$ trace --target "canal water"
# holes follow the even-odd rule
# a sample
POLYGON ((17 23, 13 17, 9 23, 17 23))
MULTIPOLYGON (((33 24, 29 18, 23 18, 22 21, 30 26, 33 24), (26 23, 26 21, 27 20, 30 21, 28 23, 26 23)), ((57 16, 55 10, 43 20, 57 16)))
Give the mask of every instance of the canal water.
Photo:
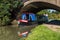
POLYGON ((0 40, 18 40, 17 31, 17 27, 13 26, 14 27, 10 26, 0 26, 0 40))
POLYGON ((17 32, 20 31, 20 32, 29 31, 36 26, 38 25, 36 24, 32 25, 26 26, 23 27, 22 25, 19 29, 21 30, 18 30, 18 26, 14 25, 6 26, 0 26, 0 40, 18 40, 19 37, 18 36, 17 32))

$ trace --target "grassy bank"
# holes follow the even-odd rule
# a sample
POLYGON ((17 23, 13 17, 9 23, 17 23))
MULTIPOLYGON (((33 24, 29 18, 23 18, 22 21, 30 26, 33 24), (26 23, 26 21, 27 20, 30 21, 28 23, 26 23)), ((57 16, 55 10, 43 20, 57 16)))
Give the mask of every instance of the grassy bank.
POLYGON ((60 40, 60 33, 55 32, 42 25, 40 25, 38 26, 32 30, 30 31, 33 33, 30 33, 26 40, 60 40))

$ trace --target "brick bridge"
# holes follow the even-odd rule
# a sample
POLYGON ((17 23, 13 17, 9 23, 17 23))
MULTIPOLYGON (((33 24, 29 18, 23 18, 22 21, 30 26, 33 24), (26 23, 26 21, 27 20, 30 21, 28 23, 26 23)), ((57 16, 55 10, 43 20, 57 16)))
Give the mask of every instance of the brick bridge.
POLYGON ((24 5, 21 10, 21 11, 24 10, 28 11, 37 12, 44 9, 54 9, 60 11, 60 0, 22 0, 24 4, 24 5))

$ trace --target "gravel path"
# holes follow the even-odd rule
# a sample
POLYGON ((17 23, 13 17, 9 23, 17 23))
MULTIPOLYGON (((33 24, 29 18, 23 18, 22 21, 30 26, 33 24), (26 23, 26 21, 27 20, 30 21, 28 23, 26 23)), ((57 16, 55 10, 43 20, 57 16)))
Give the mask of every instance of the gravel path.
POLYGON ((42 24, 44 25, 50 29, 57 32, 60 32, 60 26, 58 25, 46 24, 42 24))

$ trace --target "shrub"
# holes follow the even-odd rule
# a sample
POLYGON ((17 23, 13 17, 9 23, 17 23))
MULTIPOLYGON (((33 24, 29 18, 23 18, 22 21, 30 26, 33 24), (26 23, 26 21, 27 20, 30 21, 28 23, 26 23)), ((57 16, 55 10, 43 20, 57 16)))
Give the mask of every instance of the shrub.
POLYGON ((0 0, 0 21, 1 25, 6 25, 10 23, 8 22, 10 22, 12 18, 11 19, 12 11, 17 9, 14 8, 17 8, 21 6, 22 4, 20 0, 0 0))

